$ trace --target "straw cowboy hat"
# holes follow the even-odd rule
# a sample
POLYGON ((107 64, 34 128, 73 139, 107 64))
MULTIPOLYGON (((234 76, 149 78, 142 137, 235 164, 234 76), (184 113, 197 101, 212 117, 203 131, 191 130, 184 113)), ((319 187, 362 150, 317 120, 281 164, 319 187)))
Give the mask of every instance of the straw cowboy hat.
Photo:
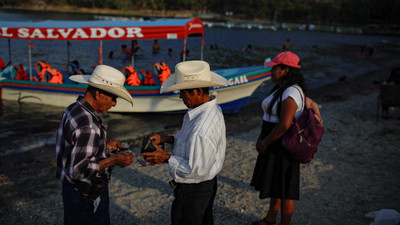
POLYGON ((133 105, 133 100, 131 96, 124 86, 125 80, 125 76, 121 72, 114 68, 106 65, 98 65, 93 72, 92 75, 73 75, 68 78, 71 80, 80 83, 86 84, 93 87, 100 89, 115 95, 124 99, 129 102, 133 105))
POLYGON ((208 87, 226 86, 228 83, 227 79, 211 71, 208 63, 203 61, 187 61, 179 63, 175 66, 175 73, 171 75, 168 79, 164 81, 163 85, 161 86, 160 93, 170 92, 178 90, 208 87))

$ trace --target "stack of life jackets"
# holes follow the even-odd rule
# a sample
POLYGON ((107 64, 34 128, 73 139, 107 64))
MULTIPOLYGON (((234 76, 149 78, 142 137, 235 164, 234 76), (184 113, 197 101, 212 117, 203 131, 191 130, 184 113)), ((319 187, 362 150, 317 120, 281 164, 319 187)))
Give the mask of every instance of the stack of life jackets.
POLYGON ((166 79, 171 75, 171 71, 167 64, 163 62, 159 62, 161 63, 155 63, 154 66, 155 73, 156 73, 161 83, 162 85, 166 79))
POLYGON ((63 82, 63 77, 61 72, 60 71, 56 69, 51 67, 47 62, 43 61, 37 61, 35 64, 35 68, 37 73, 39 77, 39 81, 41 82, 45 82, 57 84, 62 84, 63 82))
MULTIPOLYGON (((13 74, 14 79, 19 80, 30 80, 30 78, 26 71, 25 70, 23 64, 20 64, 20 66, 14 65, 12 72, 13 74)), ((34 81, 38 81, 37 77, 33 76, 32 75, 32 80, 34 81)))
POLYGON ((122 72, 125 76, 126 77, 126 81, 127 85, 132 86, 139 86, 142 84, 143 80, 145 80, 143 75, 141 76, 139 75, 131 65, 129 65, 124 67, 122 72))
MULTIPOLYGON (((158 78, 161 83, 162 84, 171 74, 171 72, 167 64, 163 62, 159 62, 161 63, 155 63, 154 66, 154 70, 156 75, 157 73, 157 78, 153 76, 149 70, 145 71, 141 69, 138 74, 135 69, 130 65, 124 67, 122 71, 122 72, 125 76, 127 85, 131 86, 150 85, 156 85, 156 81, 155 80, 153 80, 158 78)), ((160 84, 157 79, 158 86, 160 84)))

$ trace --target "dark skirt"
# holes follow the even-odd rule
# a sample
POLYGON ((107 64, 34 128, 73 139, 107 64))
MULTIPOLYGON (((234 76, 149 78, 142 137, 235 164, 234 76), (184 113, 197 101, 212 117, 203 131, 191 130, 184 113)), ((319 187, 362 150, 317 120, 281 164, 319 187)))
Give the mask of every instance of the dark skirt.
MULTIPOLYGON (((274 198, 285 199, 299 200, 299 191, 300 169, 299 163, 290 156, 282 146, 282 140, 280 137, 277 141, 270 145, 265 153, 258 155, 251 183, 254 188, 260 192, 259 198, 262 199, 270 197, 274 198)), ((274 123, 264 121, 262 126, 261 137, 264 138, 270 133, 276 124, 274 123)))

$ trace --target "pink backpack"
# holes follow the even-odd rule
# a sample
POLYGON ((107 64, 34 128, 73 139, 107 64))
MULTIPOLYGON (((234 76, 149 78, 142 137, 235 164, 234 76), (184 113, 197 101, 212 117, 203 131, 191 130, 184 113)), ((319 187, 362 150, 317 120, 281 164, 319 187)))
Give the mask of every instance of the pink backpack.
POLYGON ((282 136, 282 145, 292 157, 301 163, 308 163, 312 160, 315 153, 324 133, 324 129, 320 123, 315 116, 315 112, 311 109, 304 109, 303 113, 299 119, 292 124, 288 131, 282 136))

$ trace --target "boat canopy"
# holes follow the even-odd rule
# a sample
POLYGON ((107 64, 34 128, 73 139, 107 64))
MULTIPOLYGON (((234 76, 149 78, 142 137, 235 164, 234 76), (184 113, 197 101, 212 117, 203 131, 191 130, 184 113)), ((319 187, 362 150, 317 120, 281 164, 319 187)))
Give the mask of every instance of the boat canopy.
POLYGON ((185 39, 189 36, 199 36, 204 37, 204 26, 202 20, 195 18, 187 19, 162 19, 151 21, 108 20, 76 21, 61 21, 51 20, 35 22, 19 22, 0 21, 0 37, 9 39, 64 40, 122 40, 145 39, 185 39))

